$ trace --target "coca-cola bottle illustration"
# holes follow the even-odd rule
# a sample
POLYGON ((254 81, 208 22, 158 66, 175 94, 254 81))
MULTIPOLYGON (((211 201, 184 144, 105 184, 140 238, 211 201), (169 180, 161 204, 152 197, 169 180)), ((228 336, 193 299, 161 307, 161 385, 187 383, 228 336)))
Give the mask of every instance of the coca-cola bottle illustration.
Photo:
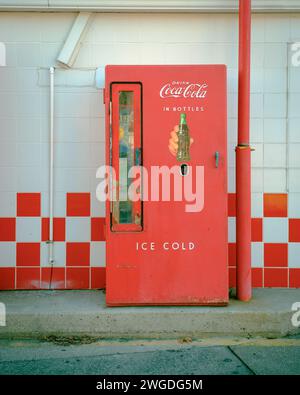
POLYGON ((177 161, 182 162, 189 161, 190 159, 190 142, 189 129, 186 120, 186 114, 181 112, 180 116, 180 120, 179 129, 177 133, 178 139, 178 149, 176 157, 177 161))

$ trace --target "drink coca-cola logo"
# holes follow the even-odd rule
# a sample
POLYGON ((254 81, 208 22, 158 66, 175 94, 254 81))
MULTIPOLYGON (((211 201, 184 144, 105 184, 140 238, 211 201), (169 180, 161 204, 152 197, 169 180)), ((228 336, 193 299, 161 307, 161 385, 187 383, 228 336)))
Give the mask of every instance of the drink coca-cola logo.
POLYGON ((206 97, 208 85, 205 83, 198 83, 182 82, 178 82, 174 81, 166 84, 160 89, 160 98, 192 98, 201 99, 206 97))

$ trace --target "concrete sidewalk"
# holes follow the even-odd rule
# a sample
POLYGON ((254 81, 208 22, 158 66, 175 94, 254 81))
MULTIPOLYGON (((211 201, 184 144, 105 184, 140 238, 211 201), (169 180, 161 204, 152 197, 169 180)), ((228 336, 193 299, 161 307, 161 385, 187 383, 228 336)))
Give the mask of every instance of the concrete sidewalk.
POLYGON ((300 291, 289 289, 255 289, 251 303, 245 303, 231 299, 228 307, 120 307, 108 308, 105 304, 105 295, 102 291, 0 291, 0 301, 6 305, 7 319, 6 326, 0 328, 0 338, 39 338, 51 335, 60 336, 91 336, 97 338, 146 338, 169 339, 183 337, 200 338, 210 336, 259 336, 276 337, 300 333, 300 329, 293 326, 291 320, 294 313, 291 309, 293 303, 300 302, 300 291))

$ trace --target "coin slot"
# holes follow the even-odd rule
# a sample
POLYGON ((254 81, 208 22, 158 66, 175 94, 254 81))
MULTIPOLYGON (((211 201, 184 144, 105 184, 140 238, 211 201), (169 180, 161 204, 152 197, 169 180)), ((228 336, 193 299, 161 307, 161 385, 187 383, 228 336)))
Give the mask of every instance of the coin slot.
POLYGON ((188 166, 187 164, 181 164, 180 167, 180 172, 182 176, 184 176, 188 175, 188 169, 189 171, 188 166))

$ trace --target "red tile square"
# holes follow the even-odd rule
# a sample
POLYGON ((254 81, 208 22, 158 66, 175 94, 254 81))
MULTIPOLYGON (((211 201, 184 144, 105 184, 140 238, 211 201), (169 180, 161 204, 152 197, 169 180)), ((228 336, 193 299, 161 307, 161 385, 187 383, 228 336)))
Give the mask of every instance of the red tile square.
POLYGON ((236 194, 234 193, 228 193, 228 216, 231 217, 235 217, 236 215, 236 194))
POLYGON ((251 221, 251 241, 255 242, 259 242, 263 241, 263 223, 262 218, 252 218, 251 221))
MULTIPOLYGON (((65 218, 54 218, 53 223, 53 233, 54 241, 65 241, 65 218)), ((49 239, 49 218, 42 218, 42 241, 48 241, 49 239)))
POLYGON ((236 265, 236 243, 228 243, 228 263, 229 267, 235 267, 236 265))
POLYGON ((16 219, 14 218, 0 218, 0 241, 15 241, 16 239, 16 219))
POLYGON ((264 266, 267 267, 287 267, 288 265, 288 244, 286 243, 265 243, 264 246, 264 266))
POLYGON ((236 286, 236 268, 229 268, 229 287, 231 288, 235 288, 236 286))
POLYGON ((287 194, 273 194, 269 193, 271 194, 264 194, 264 217, 287 217, 287 207, 288 203, 287 198, 288 200, 287 194))
POLYGON ((35 217, 36 216, 40 216, 41 212, 41 198, 40 193, 17 193, 17 216, 31 216, 35 217))
POLYGON ((90 268, 67 268, 66 271, 66 288, 69 289, 88 289, 90 288, 89 283, 90 272, 90 268))
POLYGON ((94 241, 105 241, 105 218, 91 218, 91 240, 94 241))
POLYGON ((16 288, 19 289, 40 289, 40 268, 20 268, 20 267, 15 270, 17 270, 16 279, 16 288))
POLYGON ((1 267, 0 270, 0 290, 10 290, 15 289, 15 268, 13 267, 1 267))
POLYGON ((106 282, 106 269, 102 267, 100 268, 91 267, 91 288, 94 289, 101 289, 105 288, 106 282))
POLYGON ((289 219, 289 241, 292 242, 300 242, 300 219, 289 219))
POLYGON ((67 193, 67 216, 90 216, 90 193, 67 193))
POLYGON ((287 287, 288 285, 288 269, 282 268, 265 268, 264 271, 264 287, 287 287))
POLYGON ((16 246, 16 262, 17 266, 39 266, 40 264, 40 243, 17 243, 16 246))
POLYGON ((252 282, 252 287, 257 288, 259 288, 263 287, 263 269, 261 268, 252 268, 251 274, 252 282))
POLYGON ((300 288, 300 268, 293 268, 289 269, 289 287, 292 288, 300 288))
POLYGON ((90 264, 90 243, 88 242, 69 242, 68 244, 67 242, 66 257, 66 262, 67 266, 89 266, 90 264))
POLYGON ((51 267, 44 267, 43 269, 42 267, 41 280, 41 289, 65 289, 65 268, 57 267, 49 268, 51 267))

